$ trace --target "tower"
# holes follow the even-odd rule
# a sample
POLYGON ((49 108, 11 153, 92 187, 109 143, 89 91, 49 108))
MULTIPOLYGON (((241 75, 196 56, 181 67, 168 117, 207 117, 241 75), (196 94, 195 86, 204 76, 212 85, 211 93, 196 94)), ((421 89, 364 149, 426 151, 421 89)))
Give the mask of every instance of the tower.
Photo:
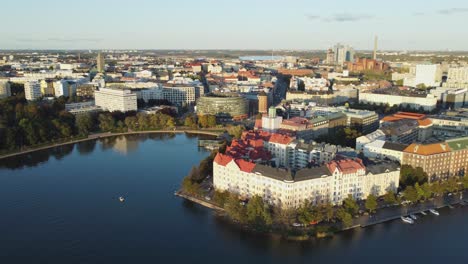
POLYGON ((97 69, 99 73, 103 73, 105 69, 104 70, 105 64, 105 60, 103 55, 100 51, 97 56, 97 69))
POLYGON ((262 114, 266 114, 268 111, 268 95, 263 91, 258 94, 258 112, 262 114))
POLYGON ((376 60, 377 58, 378 41, 378 37, 376 34, 374 41, 374 46, 373 59, 376 60))

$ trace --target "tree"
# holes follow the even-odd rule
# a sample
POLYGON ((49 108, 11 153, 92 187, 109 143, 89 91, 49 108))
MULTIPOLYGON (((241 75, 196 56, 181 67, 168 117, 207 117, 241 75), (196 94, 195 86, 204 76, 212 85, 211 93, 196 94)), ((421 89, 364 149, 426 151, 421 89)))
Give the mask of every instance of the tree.
POLYGON ((275 224, 284 228, 288 228, 291 224, 292 223, 296 213, 294 209, 283 209, 280 207, 274 207, 273 210, 273 216, 274 214, 273 220, 275 224))
POLYGON ((353 216, 349 213, 343 208, 339 208, 337 212, 337 216, 340 221, 341 221, 343 226, 346 228, 351 227, 353 222, 352 217, 353 216))
POLYGON ((416 190, 413 186, 409 186, 404 190, 403 194, 406 199, 411 202, 417 202, 418 200, 418 194, 416 190))
POLYGON ((225 203, 224 207, 226 212, 233 220, 238 221, 242 223, 244 223, 246 219, 246 214, 245 207, 241 205, 240 204, 239 199, 236 194, 230 193, 225 203))
POLYGON ((253 224, 258 227, 263 227, 268 226, 272 224, 272 219, 268 206, 264 204, 263 200, 260 196, 256 195, 249 200, 249 201, 247 205, 247 219, 249 223, 253 224))
POLYGON ((195 117, 193 116, 187 116, 184 121, 184 126, 192 128, 196 128, 196 126, 195 117))
POLYGON ((377 208, 378 205, 376 196, 375 196, 371 194, 367 197, 365 204, 366 209, 370 212, 368 213, 374 213, 377 208))
POLYGON ((245 127, 241 125, 237 125, 239 126, 229 126, 227 129, 228 133, 235 138, 238 139, 241 137, 242 133, 245 129, 245 127))
POLYGON ((309 209, 309 202, 306 200, 303 205, 300 206, 297 211, 297 217, 299 222, 305 225, 307 225, 314 220, 313 217, 313 215, 309 209))
POLYGON ((216 117, 213 115, 209 115, 207 119, 207 127, 211 127, 210 128, 216 127, 217 123, 216 121, 216 117))
POLYGON ((188 194, 193 195, 200 195, 201 193, 201 188, 199 184, 195 182, 194 183, 190 177, 191 176, 188 176, 184 178, 182 184, 182 191, 188 194))
POLYGON ((465 176, 464 176, 462 180, 463 186, 466 190, 468 187, 468 175, 467 175, 465 176))
POLYGON ((359 210, 359 206, 358 205, 351 195, 347 195, 349 196, 343 200, 343 207, 348 213, 352 215, 352 216, 357 214, 359 210))
POLYGON ((422 185, 421 184, 422 196, 424 200, 425 200, 429 199, 432 195, 432 191, 430 186, 427 182, 422 185))
POLYGON ((398 203, 395 193, 392 191, 390 191, 386 193, 383 198, 385 203, 389 205, 394 205, 398 203))
POLYGON ((215 190, 214 194, 213 195, 213 202, 217 204, 221 207, 224 208, 226 202, 227 202, 229 195, 229 193, 228 192, 215 190))
POLYGON ((329 222, 333 219, 334 215, 334 212, 333 207, 331 203, 327 202, 322 208, 323 214, 324 215, 324 219, 328 222, 329 222))
POLYGON ((111 131, 115 129, 115 125, 116 123, 113 117, 109 114, 100 114, 98 118, 99 122, 99 127, 102 131, 106 132, 111 131))
POLYGON ((90 113, 84 113, 86 114, 77 115, 75 123, 79 134, 85 136, 87 136, 90 132, 92 129, 94 125, 93 119, 90 113))

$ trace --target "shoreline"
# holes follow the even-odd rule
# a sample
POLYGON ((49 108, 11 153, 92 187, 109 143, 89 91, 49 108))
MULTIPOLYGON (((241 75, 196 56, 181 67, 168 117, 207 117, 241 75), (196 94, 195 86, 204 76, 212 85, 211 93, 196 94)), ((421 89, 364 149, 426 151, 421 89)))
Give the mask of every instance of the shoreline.
MULTIPOLYGON (((457 205, 466 206, 468 203, 468 198, 461 198, 463 199, 457 199, 450 201, 442 201, 442 203, 429 205, 430 200, 423 203, 413 204, 411 209, 407 206, 402 205, 379 209, 378 213, 385 213, 392 210, 401 210, 405 209, 405 213, 397 213, 390 216, 378 219, 377 214, 371 215, 363 215, 353 219, 354 222, 352 226, 333 231, 329 234, 317 234, 317 236, 303 235, 285 235, 271 230, 265 234, 284 236, 286 240, 299 241, 306 241, 317 238, 320 239, 329 237, 344 231, 347 231, 358 228, 365 228, 397 220, 401 217, 411 214, 420 214, 424 211, 426 212, 432 209, 439 209, 448 207, 452 209, 456 209, 460 207, 453 208, 452 206, 457 205)), ((224 209, 205 201, 189 195, 183 194, 178 190, 175 195, 182 198, 212 210, 219 211, 220 209, 224 211, 224 209)), ((468 194, 468 189, 463 191, 464 197, 468 194)), ((304 229, 299 229, 291 228, 291 230, 306 230, 304 229)), ((430 216, 431 213, 427 212, 430 216)), ((249 228, 245 229, 249 231, 249 228)))
POLYGON ((0 160, 21 155, 32 153, 37 151, 44 150, 56 147, 62 146, 79 143, 83 142, 88 141, 117 136, 144 134, 191 134, 211 136, 218 136, 222 134, 221 132, 212 131, 206 130, 149 130, 147 131, 140 131, 124 132, 114 133, 108 132, 89 135, 88 137, 80 139, 76 139, 64 142, 58 143, 48 144, 44 146, 29 149, 2 155, 0 155, 0 160))

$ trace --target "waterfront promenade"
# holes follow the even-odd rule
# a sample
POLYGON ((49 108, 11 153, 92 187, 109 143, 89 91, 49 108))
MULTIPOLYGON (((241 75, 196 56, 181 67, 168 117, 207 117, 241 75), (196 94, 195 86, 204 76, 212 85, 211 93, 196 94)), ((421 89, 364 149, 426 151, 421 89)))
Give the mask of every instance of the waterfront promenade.
POLYGON ((0 159, 2 159, 19 155, 31 153, 36 151, 43 150, 66 145, 78 143, 86 141, 93 140, 110 137, 127 135, 146 134, 155 134, 157 133, 162 134, 166 134, 170 133, 175 134, 180 134, 184 133, 201 135, 214 136, 218 136, 223 133, 218 130, 201 130, 179 129, 174 129, 170 130, 158 130, 138 131, 134 131, 115 133, 109 132, 92 134, 87 137, 72 140, 58 143, 53 143, 38 147, 25 148, 22 150, 16 152, 0 155, 0 159))
POLYGON ((427 210, 433 209, 437 209, 445 207, 452 205, 460 204, 462 202, 466 202, 468 197, 468 190, 464 190, 462 195, 458 194, 450 195, 450 196, 446 194, 427 201, 421 202, 415 204, 398 206, 383 208, 377 210, 377 212, 371 215, 364 215, 354 219, 353 226, 347 229, 359 227, 366 227, 398 219, 402 216, 406 216, 410 214, 418 214, 424 211, 430 214, 427 210))

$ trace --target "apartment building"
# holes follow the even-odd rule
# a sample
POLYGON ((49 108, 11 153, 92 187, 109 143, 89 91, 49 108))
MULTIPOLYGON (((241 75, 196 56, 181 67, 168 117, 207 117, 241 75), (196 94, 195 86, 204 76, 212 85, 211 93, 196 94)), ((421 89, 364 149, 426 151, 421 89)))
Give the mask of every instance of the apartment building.
POLYGON ((41 88, 40 83, 37 81, 31 81, 24 83, 25 95, 26 100, 31 101, 36 100, 42 97, 41 88))
POLYGON ((3 98, 5 98, 11 96, 11 89, 10 84, 8 80, 0 80, 0 99, 3 98))
POLYGON ((103 110, 112 112, 115 111, 127 112, 128 111, 137 111, 137 96, 129 90, 103 88, 102 88, 98 91, 95 91, 95 104, 103 109, 103 110))

